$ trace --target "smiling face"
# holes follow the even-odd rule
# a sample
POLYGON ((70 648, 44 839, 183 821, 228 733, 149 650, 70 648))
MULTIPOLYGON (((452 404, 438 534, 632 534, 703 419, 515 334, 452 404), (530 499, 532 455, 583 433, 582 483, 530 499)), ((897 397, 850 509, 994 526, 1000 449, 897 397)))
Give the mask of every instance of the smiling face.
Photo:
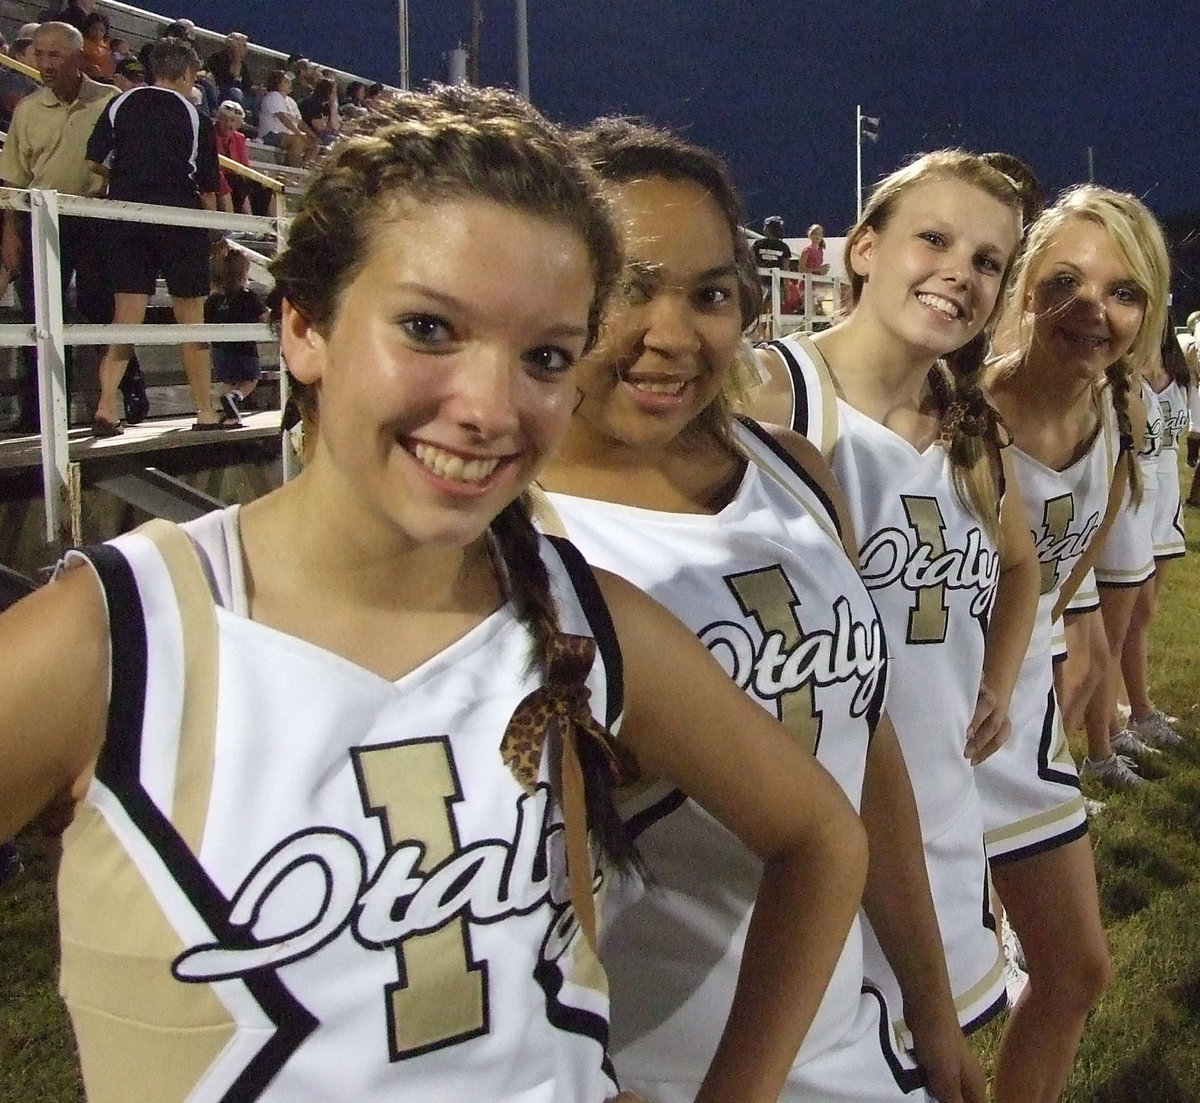
POLYGON ((608 443, 655 447, 671 444, 718 396, 740 340, 742 328, 735 254, 727 220, 713 197, 697 183, 653 176, 611 187, 619 222, 626 230, 626 270, 624 292, 606 314, 600 342, 581 364, 578 382, 582 395, 572 431, 608 443))
POLYGON ((1061 227, 1031 270, 1025 308, 1034 314, 1032 350, 1065 372, 1094 380, 1130 350, 1143 323, 1147 302, 1145 291, 1139 286, 1111 235, 1099 222, 1075 217, 1061 227))
POLYGON ((1020 230, 1018 212, 975 185, 944 176, 911 187, 898 198, 883 228, 866 227, 853 242, 849 255, 854 271, 865 279, 857 310, 867 311, 914 355, 931 360, 960 348, 982 331, 994 311, 1005 272, 1017 244, 1020 230))
POLYGON ((493 518, 526 488, 566 430, 577 395, 573 365, 585 347, 594 283, 587 249, 579 235, 556 223, 485 200, 467 199, 414 203, 378 222, 366 262, 339 295, 333 320, 322 334, 285 301, 281 344, 290 370, 302 383, 319 384, 319 434, 315 453, 307 469, 348 513, 346 521, 410 546, 463 547, 479 537, 493 518))

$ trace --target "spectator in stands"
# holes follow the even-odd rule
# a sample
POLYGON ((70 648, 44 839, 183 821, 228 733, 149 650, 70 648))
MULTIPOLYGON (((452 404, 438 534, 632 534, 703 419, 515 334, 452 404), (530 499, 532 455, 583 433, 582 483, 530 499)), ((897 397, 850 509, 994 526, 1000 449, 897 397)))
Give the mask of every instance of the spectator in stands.
MULTIPOLYGON (((211 121, 200 114, 187 98, 201 65, 192 45, 182 39, 164 38, 155 44, 152 57, 153 87, 136 88, 118 98, 102 112, 86 148, 93 170, 107 179, 110 199, 215 210, 218 184, 217 152, 211 121)), ((209 288, 208 232, 202 228, 166 226, 132 222, 112 222, 107 225, 109 268, 116 296, 115 323, 141 324, 159 275, 164 275, 177 323, 197 324, 203 321, 203 304, 209 288)), ((132 349, 129 345, 110 345, 100 365, 100 397, 92 424, 96 436, 114 436, 124 431, 116 400, 132 349)), ((207 344, 192 342, 181 345, 183 365, 197 408, 196 429, 221 428, 211 400, 211 364, 207 344)))
POLYGON ((341 124, 336 84, 334 80, 323 77, 317 84, 313 93, 300 104, 301 119, 319 146, 329 146, 339 136, 341 124))
MULTIPOLYGON (((250 261, 247 254, 231 246, 213 260, 213 292, 205 302, 204 321, 211 324, 265 323, 269 318, 269 311, 261 298, 249 288, 250 261)), ((224 421, 240 424, 242 405, 256 387, 262 375, 257 345, 254 341, 216 342, 212 345, 214 375, 222 387, 220 405, 224 421)))
POLYGON ((292 80, 286 71, 279 69, 271 71, 267 81, 267 91, 259 105, 258 134, 259 140, 283 151, 286 165, 298 166, 316 150, 316 141, 304 126, 297 103, 291 96, 292 80))
POLYGON ((113 57, 114 65, 118 65, 124 60, 133 56, 129 41, 122 37, 110 37, 110 49, 113 57))
POLYGON ((207 58, 207 68, 222 101, 233 101, 244 105, 246 93, 254 81, 246 63, 248 48, 248 37, 242 32, 232 32, 227 35, 224 47, 207 58))
POLYGON ((299 104, 312 95, 321 76, 318 64, 302 58, 294 71, 293 84, 293 95, 299 104))
POLYGON ((179 19, 165 26, 159 34, 159 38, 179 38, 187 41, 195 48, 195 23, 188 19, 179 19))
POLYGON ((58 11, 53 8, 47 10, 41 17, 41 22, 58 22, 67 24, 82 32, 84 20, 93 11, 95 0, 69 0, 58 11))
MULTIPOLYGON (((100 185, 88 170, 84 154, 89 134, 115 89, 93 81, 81 72, 83 38, 78 29, 63 22, 41 23, 34 35, 34 58, 44 86, 17 104, 6 142, 0 152, 0 179, 11 188, 50 188, 70 195, 95 194, 100 185)), ((59 251, 64 301, 73 273, 76 277, 76 298, 80 313, 90 321, 106 321, 104 288, 97 278, 102 267, 96 261, 94 225, 87 220, 66 215, 61 219, 59 251)), ((34 322, 34 288, 29 215, 6 209, 0 241, 0 262, 14 276, 23 322, 34 322)), ((23 350, 25 372, 20 387, 19 429, 28 432, 40 431, 36 353, 30 348, 23 350)))
POLYGON ((829 266, 824 260, 825 239, 822 225, 813 223, 809 228, 808 232, 809 244, 805 246, 800 255, 800 271, 820 275, 828 274, 829 266))
POLYGON ((763 237, 751 243, 751 248, 757 267, 761 269, 781 268, 787 271, 792 254, 790 247, 782 238, 784 226, 783 219, 778 216, 769 216, 763 222, 763 237))
MULTIPOLYGON (((22 73, 7 67, 0 67, 0 129, 6 132, 11 128, 13 114, 18 103, 25 97, 39 88, 38 82, 22 73)), ((33 43, 31 30, 27 35, 24 26, 15 39, 9 52, 11 57, 28 65, 36 67, 32 52, 33 43)), ((39 24, 33 24, 32 27, 35 31, 39 24)))
MULTIPOLYGON (((218 198, 222 208, 232 213, 248 213, 258 215, 271 214, 271 195, 262 185, 221 167, 220 173, 221 185, 218 198)), ((250 167, 246 139, 241 129, 245 116, 244 108, 234 100, 221 103, 214 121, 214 131, 218 154, 244 165, 250 167)))
POLYGON ((360 117, 370 111, 367 102, 368 89, 366 83, 362 81, 355 80, 348 84, 339 108, 341 116, 346 119, 360 117))
POLYGON ((81 31, 84 37, 82 69, 85 74, 95 80, 111 84, 115 69, 115 64, 108 39, 110 28, 109 20, 103 12, 94 11, 85 18, 81 31))
POLYGON ((116 65, 113 81, 121 93, 132 88, 146 85, 145 70, 140 61, 133 57, 127 57, 116 65))

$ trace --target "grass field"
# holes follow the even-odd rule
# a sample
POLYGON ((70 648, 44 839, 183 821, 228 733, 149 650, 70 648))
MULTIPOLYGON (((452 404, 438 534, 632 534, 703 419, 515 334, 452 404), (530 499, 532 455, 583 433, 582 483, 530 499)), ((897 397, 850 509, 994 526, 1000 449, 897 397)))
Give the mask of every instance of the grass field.
MULTIPOLYGON (((1200 835, 1200 556, 1200 514, 1187 510, 1189 556, 1170 565, 1163 602, 1153 632, 1151 661, 1156 702, 1179 718, 1189 746, 1168 754, 1147 773, 1156 783, 1133 794, 1105 794, 1106 808, 1092 824, 1105 923, 1114 962, 1113 983, 1091 1019, 1065 1099, 1069 1103, 1195 1103, 1200 1100, 1200 835)), ((0 1099, 9 1103, 76 1103, 82 1096, 69 1026, 55 991, 56 947, 53 894, 54 843, 31 830, 20 839, 27 872, 0 892, 0 1099)), ((991 1026, 977 1036, 986 1060, 999 1032, 991 1026)))

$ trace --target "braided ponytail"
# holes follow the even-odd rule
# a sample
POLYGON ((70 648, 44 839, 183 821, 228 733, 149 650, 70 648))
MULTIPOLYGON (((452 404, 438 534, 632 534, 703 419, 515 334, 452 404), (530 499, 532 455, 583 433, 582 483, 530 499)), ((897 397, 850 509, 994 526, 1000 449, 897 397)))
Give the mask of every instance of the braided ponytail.
POLYGON ((1000 451, 1010 440, 1000 415, 987 399, 980 385, 988 339, 986 331, 932 367, 928 379, 938 410, 940 438, 945 443, 952 467, 955 490, 960 500, 978 519, 994 542, 1000 540, 1000 503, 1003 487, 1000 451))
POLYGON ((1120 440, 1120 455, 1127 467, 1130 500, 1136 505, 1141 503, 1142 487, 1140 467, 1136 460, 1136 451, 1129 408, 1129 396, 1132 379, 1132 374, 1127 357, 1123 357, 1106 369, 1106 377, 1110 386, 1120 440))
MULTIPOLYGON (((526 494, 509 504, 492 522, 490 530, 505 569, 507 593, 518 618, 533 637, 532 664, 539 669, 548 686, 553 686, 556 675, 551 659, 560 632, 557 613, 547 570, 541 556, 538 535, 531 520, 531 506, 526 494)), ((605 857, 620 869, 638 865, 632 838, 624 827, 616 808, 613 760, 598 740, 585 738, 578 741, 577 750, 583 775, 588 826, 605 857)), ((560 687, 585 710, 587 695, 579 693, 579 684, 560 687)))

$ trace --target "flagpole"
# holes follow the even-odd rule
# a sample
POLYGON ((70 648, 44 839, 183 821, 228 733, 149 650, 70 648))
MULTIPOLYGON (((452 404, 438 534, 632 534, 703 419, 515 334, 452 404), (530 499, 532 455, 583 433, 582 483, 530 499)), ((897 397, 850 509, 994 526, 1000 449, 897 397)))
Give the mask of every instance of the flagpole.
POLYGON ((855 135, 856 157, 856 222, 861 218, 862 210, 862 115, 861 103, 856 108, 855 135))

